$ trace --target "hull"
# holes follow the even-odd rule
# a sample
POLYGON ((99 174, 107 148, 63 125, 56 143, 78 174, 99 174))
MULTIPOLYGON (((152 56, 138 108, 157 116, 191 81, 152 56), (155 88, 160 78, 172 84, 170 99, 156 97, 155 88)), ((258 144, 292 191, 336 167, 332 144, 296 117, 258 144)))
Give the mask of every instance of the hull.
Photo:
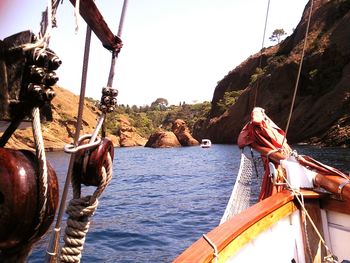
POLYGON ((203 148, 210 148, 211 146, 211 141, 208 139, 203 139, 201 142, 200 146, 203 148))
POLYGON ((246 124, 239 135, 237 143, 240 148, 249 147, 260 153, 264 171, 263 179, 260 187, 259 202, 249 208, 250 202, 249 198, 253 172, 258 176, 257 159, 241 158, 240 170, 228 205, 223 218, 223 223, 197 241, 180 255, 174 262, 287 262, 303 263, 308 262, 347 262, 350 258, 350 252, 344 244, 348 244, 350 236, 350 180, 349 176, 334 168, 321 163, 308 156, 297 154, 286 142, 285 134, 265 113, 264 109, 256 107, 251 114, 251 121, 246 124), (339 200, 335 200, 333 196, 337 196, 339 200))
MULTIPOLYGON (((262 201, 253 206, 219 226, 197 241, 173 261, 176 262, 301 262, 322 262, 328 253, 322 245, 319 237, 309 220, 305 218, 305 213, 291 192, 286 190, 262 201), (267 251, 274 251, 268 254, 267 251)), ((303 195, 305 200, 305 206, 316 227, 332 253, 338 257, 339 262, 350 259, 350 251, 346 247, 350 239, 350 223, 349 206, 344 202, 330 199, 328 195, 316 193, 312 191, 305 191, 303 195)))

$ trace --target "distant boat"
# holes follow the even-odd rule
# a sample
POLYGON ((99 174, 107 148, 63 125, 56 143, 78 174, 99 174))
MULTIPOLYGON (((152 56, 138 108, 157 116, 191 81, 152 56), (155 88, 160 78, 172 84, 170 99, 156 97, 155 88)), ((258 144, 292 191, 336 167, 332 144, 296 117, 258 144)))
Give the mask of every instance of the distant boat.
POLYGON ((208 139, 202 139, 200 146, 203 148, 210 148, 211 146, 211 141, 208 139))

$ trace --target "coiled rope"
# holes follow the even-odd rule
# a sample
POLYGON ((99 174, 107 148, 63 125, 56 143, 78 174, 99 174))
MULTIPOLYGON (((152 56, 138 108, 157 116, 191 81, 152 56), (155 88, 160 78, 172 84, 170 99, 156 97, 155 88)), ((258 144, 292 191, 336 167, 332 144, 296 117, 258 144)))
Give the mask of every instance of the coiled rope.
POLYGON ((94 214, 97 208, 98 204, 98 199, 111 180, 112 178, 112 158, 108 152, 106 165, 101 168, 102 179, 99 185, 91 196, 87 196, 73 199, 69 202, 66 212, 68 216, 64 239, 65 245, 62 247, 60 257, 61 262, 80 262, 82 250, 83 250, 86 235, 89 229, 90 223, 90 219, 94 214))

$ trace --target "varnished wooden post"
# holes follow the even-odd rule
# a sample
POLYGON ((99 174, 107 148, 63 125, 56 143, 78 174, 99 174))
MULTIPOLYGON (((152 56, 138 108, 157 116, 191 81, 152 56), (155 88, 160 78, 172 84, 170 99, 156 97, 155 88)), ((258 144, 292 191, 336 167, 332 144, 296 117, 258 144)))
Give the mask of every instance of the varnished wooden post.
POLYGON ((48 162, 48 181, 46 198, 44 196, 39 196, 38 163, 35 154, 29 151, 0 148, 0 252, 0 262, 21 262, 25 260, 31 250, 31 246, 43 236, 53 222, 58 202, 58 182, 55 172, 48 162), (42 220, 40 220, 39 213, 42 205, 46 200, 45 210, 42 220))

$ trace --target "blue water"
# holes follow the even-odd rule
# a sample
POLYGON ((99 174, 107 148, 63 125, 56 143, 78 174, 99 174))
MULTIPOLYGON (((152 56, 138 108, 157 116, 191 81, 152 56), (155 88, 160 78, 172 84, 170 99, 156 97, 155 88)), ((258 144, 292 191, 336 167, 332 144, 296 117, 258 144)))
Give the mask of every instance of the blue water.
MULTIPOLYGON (((101 197, 98 209, 93 217, 83 253, 82 262, 170 262, 187 247, 218 224, 228 202, 239 166, 240 150, 234 145, 214 145, 210 148, 189 147, 162 149, 156 149, 140 147, 115 149, 114 170, 112 181, 101 197)), ((296 147, 299 153, 310 155, 325 163, 346 171, 350 171, 350 150, 335 148, 319 149, 311 147, 296 147)), ((69 156, 63 153, 57 152, 48 154, 49 159, 56 170, 62 188, 66 174, 67 164, 69 156)), ((44 253, 47 245, 47 236, 37 244, 28 262, 43 262, 44 253)))

